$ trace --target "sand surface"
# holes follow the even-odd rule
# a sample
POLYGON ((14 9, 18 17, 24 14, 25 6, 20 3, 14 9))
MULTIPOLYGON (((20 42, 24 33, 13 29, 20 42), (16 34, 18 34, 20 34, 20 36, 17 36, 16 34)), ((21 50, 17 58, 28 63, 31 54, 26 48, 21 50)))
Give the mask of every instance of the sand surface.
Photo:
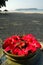
POLYGON ((5 13, 7 14, 3 13, 0 13, 0 38, 4 40, 6 38, 14 34, 21 34, 19 35, 31 33, 34 35, 35 35, 35 36, 39 41, 43 41, 43 14, 41 13, 5 13))

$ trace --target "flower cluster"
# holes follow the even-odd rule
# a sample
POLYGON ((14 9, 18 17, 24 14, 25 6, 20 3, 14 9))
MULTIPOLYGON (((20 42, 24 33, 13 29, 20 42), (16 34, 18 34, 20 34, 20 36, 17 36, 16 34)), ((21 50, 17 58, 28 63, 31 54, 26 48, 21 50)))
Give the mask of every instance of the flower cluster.
POLYGON ((10 53, 16 55, 21 56, 25 55, 24 56, 30 55, 28 54, 33 53, 39 48, 41 48, 41 45, 40 44, 35 37, 31 34, 27 34, 22 36, 16 35, 14 35, 4 40, 3 48, 6 52, 10 51, 10 53))

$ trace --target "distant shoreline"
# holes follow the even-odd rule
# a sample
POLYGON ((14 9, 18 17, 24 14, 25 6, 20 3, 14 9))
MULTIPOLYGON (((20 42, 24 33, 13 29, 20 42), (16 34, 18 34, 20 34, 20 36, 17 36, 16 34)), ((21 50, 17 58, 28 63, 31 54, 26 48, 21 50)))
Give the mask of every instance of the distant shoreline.
POLYGON ((1 12, 0 13, 19 13, 30 14, 35 14, 33 13, 38 14, 43 14, 43 12, 27 12, 15 11, 7 11, 9 12, 5 11, 7 12, 3 11, 1 12))
MULTIPOLYGON (((34 15, 34 13, 39 14, 43 14, 43 12, 14 12, 15 13, 20 13, 31 14, 33 13, 34 15)), ((13 13, 13 12, 12 12, 12 13, 13 13)))

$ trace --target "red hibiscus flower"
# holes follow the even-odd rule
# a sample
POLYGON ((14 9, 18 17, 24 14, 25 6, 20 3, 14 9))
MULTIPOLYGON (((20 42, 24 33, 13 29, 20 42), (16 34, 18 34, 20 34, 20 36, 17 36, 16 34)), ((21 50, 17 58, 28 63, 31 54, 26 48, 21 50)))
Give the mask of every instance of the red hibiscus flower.
POLYGON ((22 55, 26 56, 30 54, 31 53, 35 53, 33 52, 37 51, 38 48, 41 48, 41 46, 37 39, 31 34, 28 34, 23 36, 15 35, 14 35, 4 40, 3 48, 6 52, 10 51, 11 53, 12 54, 20 56, 24 56, 22 55))

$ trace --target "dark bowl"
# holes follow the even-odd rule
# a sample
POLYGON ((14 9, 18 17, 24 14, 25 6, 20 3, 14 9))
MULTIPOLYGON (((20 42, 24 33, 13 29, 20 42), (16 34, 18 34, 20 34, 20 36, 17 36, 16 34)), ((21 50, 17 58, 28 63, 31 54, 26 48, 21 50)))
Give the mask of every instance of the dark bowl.
POLYGON ((37 49, 37 51, 33 53, 31 53, 27 56, 22 55, 24 56, 22 56, 14 55, 7 52, 3 49, 3 51, 7 58, 12 60, 16 61, 20 60, 18 61, 22 60, 29 59, 33 57, 37 54, 39 54, 37 53, 41 50, 39 49, 37 49))

